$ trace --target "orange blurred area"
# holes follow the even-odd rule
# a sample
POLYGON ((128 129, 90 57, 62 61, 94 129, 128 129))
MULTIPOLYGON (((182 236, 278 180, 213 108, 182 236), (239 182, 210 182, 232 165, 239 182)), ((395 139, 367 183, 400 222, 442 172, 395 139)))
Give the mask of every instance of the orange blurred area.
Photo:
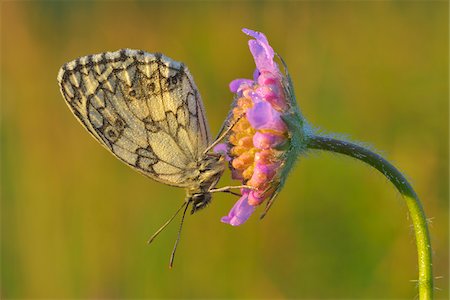
MULTIPOLYGON (((151 181, 124 165, 101 147, 75 120, 60 94, 56 79, 59 67, 64 63, 84 55, 130 48, 162 53, 188 66, 202 95, 213 135, 217 133, 228 112, 233 96, 227 86, 235 78, 252 78, 254 63, 241 28, 245 27, 264 32, 274 48, 288 64, 302 112, 311 123, 325 132, 336 132, 351 139, 367 142, 393 162, 411 181, 422 201, 429 219, 434 256, 434 275, 443 278, 436 280, 436 299, 448 299, 449 258, 448 93, 448 2, 355 2, 277 2, 79 1, 5 1, 0 3, 1 53, 1 297, 5 299, 185 298, 269 298, 328 299, 332 298, 413 299, 416 295, 417 264, 414 237, 406 208, 399 194, 387 180, 364 164, 351 159, 325 153, 312 153, 300 159, 267 217, 261 222, 256 214, 243 226, 235 228, 219 222, 237 199, 229 194, 216 195, 208 208, 186 219, 174 269, 168 270, 168 262, 178 227, 175 222, 148 247, 145 240, 183 203, 184 191, 151 181)), ((227 172, 218 186, 233 184, 227 172)))

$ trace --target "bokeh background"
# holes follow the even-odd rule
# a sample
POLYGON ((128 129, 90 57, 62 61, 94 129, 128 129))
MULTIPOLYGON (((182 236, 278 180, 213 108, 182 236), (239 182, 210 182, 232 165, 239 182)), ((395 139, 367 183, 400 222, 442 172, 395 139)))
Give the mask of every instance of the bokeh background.
MULTIPOLYGON (((265 32, 274 48, 288 63, 302 111, 310 122, 325 131, 345 134, 352 139, 367 142, 386 156, 408 176, 421 198, 431 225, 436 283, 436 299, 448 299, 448 220, 449 199, 448 172, 448 2, 307 2, 230 2, 36 1, 2 1, 1 6, 1 282, 1 297, 6 299, 61 298, 291 298, 312 299, 345 298, 413 299, 416 295, 417 264, 414 238, 406 208, 400 196, 389 182, 369 167, 352 159, 326 153, 312 153, 300 160, 267 218, 261 222, 254 216, 243 226, 236 228, 220 223, 219 218, 226 214, 236 199, 227 194, 215 196, 211 206, 186 220, 174 270, 168 270, 168 262, 178 226, 176 221, 149 247, 145 241, 180 205, 185 192, 149 180, 118 161, 95 141, 72 116, 59 92, 56 80, 57 71, 62 64, 77 57, 126 47, 162 53, 184 63, 190 68, 204 100, 212 132, 217 133, 233 98, 227 87, 232 78, 252 76, 254 64, 247 47, 247 38, 240 30, 245 27, 265 32)), ((232 183, 226 174, 220 185, 232 183)))

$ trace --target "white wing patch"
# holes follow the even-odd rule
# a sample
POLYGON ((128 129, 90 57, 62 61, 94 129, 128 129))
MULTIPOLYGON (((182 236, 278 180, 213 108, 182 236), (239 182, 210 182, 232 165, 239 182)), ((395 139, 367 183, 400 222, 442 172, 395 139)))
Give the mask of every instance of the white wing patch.
POLYGON ((117 51, 86 56, 65 64, 59 71, 58 80, 62 94, 71 110, 87 130, 104 146, 120 159, 135 169, 153 179, 171 185, 183 187, 191 186, 193 182, 189 175, 196 167, 211 140, 204 109, 199 93, 187 68, 182 64, 160 54, 153 54, 136 50, 125 49, 117 51))

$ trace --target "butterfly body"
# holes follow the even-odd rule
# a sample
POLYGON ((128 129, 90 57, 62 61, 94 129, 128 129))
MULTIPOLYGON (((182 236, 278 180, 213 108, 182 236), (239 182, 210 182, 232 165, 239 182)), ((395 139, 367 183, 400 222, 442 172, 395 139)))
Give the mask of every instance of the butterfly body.
POLYGON ((197 167, 192 169, 192 175, 191 180, 197 183, 186 190, 187 194, 186 198, 188 202, 192 202, 192 207, 191 214, 205 207, 210 203, 212 195, 210 191, 216 186, 222 175, 226 167, 224 157, 220 155, 207 153, 202 159, 197 162, 197 167))
POLYGON ((71 111, 96 140, 122 161, 146 176, 163 183, 186 189, 186 201, 192 204, 192 213, 206 206, 211 200, 210 190, 215 187, 226 167, 223 156, 206 151, 211 143, 210 134, 202 101, 191 75, 184 65, 161 54, 148 53, 141 50, 122 49, 115 52, 108 52, 81 57, 62 66, 58 75, 58 80, 62 94, 71 111))

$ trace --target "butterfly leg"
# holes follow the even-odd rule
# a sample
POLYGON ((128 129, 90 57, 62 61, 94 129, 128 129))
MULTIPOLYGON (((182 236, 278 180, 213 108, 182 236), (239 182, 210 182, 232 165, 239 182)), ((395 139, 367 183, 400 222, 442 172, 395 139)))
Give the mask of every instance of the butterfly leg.
POLYGON ((238 186, 227 186, 215 189, 213 189, 209 190, 210 193, 219 192, 228 192, 232 189, 238 189, 245 188, 253 190, 257 189, 256 188, 252 186, 245 185, 242 185, 238 186))
POLYGON ((220 143, 231 130, 236 124, 244 115, 246 113, 242 113, 239 117, 234 120, 222 134, 209 146, 208 146, 204 152, 204 154, 205 154, 215 147, 216 145, 220 143))
POLYGON ((240 197, 242 196, 242 194, 228 190, 229 191, 224 191, 222 192, 227 193, 240 197))

